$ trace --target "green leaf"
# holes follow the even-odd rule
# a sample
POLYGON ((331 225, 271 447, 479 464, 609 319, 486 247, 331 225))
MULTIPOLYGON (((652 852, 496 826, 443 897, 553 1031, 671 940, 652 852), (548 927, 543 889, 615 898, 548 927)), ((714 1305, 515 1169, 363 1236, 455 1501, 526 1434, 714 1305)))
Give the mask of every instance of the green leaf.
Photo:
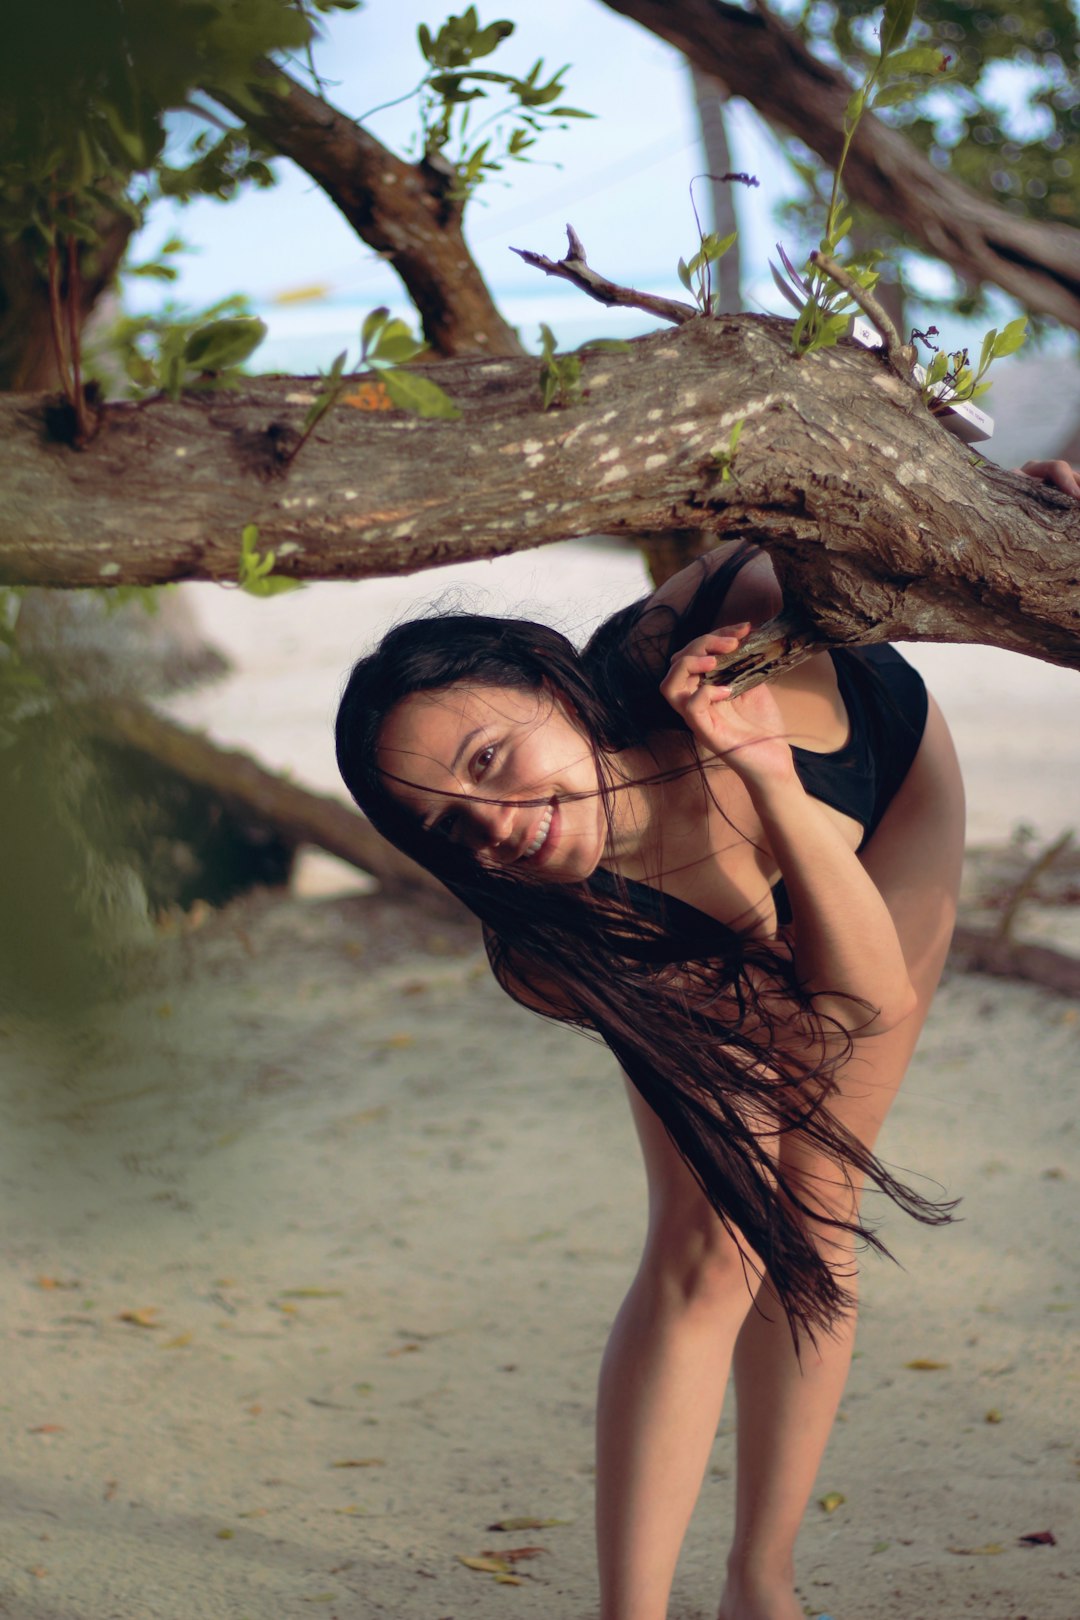
POLYGON ((890 77, 898 75, 942 75, 947 59, 941 49, 926 45, 917 45, 890 53, 884 64, 884 68, 890 77))
POLYGON ((176 281, 180 274, 174 267, 155 262, 150 262, 142 265, 128 266, 123 273, 134 277, 151 279, 168 282, 176 281))
POLYGON ((688 291, 693 291, 692 286, 691 273, 689 267, 684 259, 680 257, 677 268, 677 272, 681 283, 688 291))
POLYGON ((393 403, 400 408, 425 418, 438 418, 448 420, 458 420, 461 414, 459 409, 440 387, 429 380, 401 370, 388 369, 381 373, 381 378, 393 403))
POLYGON ((913 84, 910 80, 883 88, 874 95, 872 104, 875 111, 889 106, 900 105, 913 100, 917 94, 922 93, 922 87, 913 84))
POLYGON ((515 24, 507 20, 499 20, 488 25, 477 33, 472 41, 471 52, 474 59, 492 53, 504 39, 508 38, 514 31, 515 24))
POLYGON ((213 372, 239 365, 248 358, 265 338, 267 331, 266 324, 260 319, 234 317, 212 322, 199 328, 188 337, 183 350, 183 359, 190 368, 213 372))
POLYGON ((541 368, 541 409, 546 410, 550 407, 559 389, 559 378, 556 369, 548 364, 541 368))
POLYGON ((366 316, 361 329, 361 360, 366 359, 371 343, 376 340, 379 333, 390 318, 389 307, 381 306, 372 311, 366 316))
POLYGON ((710 263, 715 262, 728 252, 737 239, 738 232, 736 231, 722 238, 714 234, 707 236, 703 243, 703 253, 706 260, 710 263))
POLYGON ((885 59, 905 41, 913 23, 916 9, 916 0, 886 0, 880 36, 881 58, 885 59))
POLYGON ((992 354, 993 359, 1000 359, 1019 350, 1027 340, 1027 332, 1028 316, 1021 316, 1007 324, 994 342, 992 354))
POLYGON ((551 329, 545 323, 540 323, 541 354, 543 358, 549 359, 557 352, 557 341, 551 329))
POLYGON ((949 357, 943 350, 934 355, 926 371, 926 377, 925 381, 927 386, 934 386, 942 381, 948 369, 949 357))
POLYGON ((866 86, 862 86, 853 93, 845 107, 844 116, 845 128, 859 121, 865 108, 867 92, 866 86))
POLYGON ((380 330, 374 347, 368 350, 367 357, 370 363, 402 364, 412 359, 424 349, 425 345, 415 339, 404 321, 396 319, 385 323, 380 330))
POLYGON ((426 24, 420 23, 417 33, 418 42, 422 55, 429 61, 434 61, 433 51, 434 47, 433 37, 430 30, 426 24))

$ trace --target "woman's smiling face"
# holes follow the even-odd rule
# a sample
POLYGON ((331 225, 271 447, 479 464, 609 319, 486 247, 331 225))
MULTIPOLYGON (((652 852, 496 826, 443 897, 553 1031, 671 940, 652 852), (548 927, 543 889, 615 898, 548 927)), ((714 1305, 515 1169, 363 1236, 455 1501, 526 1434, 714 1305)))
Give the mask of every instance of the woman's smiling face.
POLYGON ((518 869, 551 882, 576 882, 587 878, 602 860, 608 826, 592 746, 550 692, 465 683, 408 696, 390 712, 379 737, 378 761, 392 792, 434 836, 443 836, 468 849, 486 866, 518 869))

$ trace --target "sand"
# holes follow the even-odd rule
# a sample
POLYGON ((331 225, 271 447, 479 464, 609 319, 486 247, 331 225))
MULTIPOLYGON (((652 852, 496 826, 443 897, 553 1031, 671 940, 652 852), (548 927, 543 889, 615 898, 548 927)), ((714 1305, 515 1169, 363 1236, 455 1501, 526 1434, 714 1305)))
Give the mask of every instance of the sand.
MULTIPOLYGON (((0 1027, 5 1252, 0 1396, 4 1441, 0 1613, 15 1620, 505 1619, 584 1620, 596 1613, 591 1530, 593 1394, 606 1329, 637 1263, 644 1218, 644 1184, 621 1085, 604 1049, 516 1009, 490 981, 472 925, 448 912, 326 892, 326 873, 307 896, 262 894, 159 930, 123 996, 77 1028, 46 1038, 15 1018, 0 1027), (461 1562, 497 1553, 518 1585, 461 1562), (551 1521, 506 1531, 490 1527, 513 1519, 551 1521)), ((1034 988, 956 975, 943 988, 881 1150, 964 1201, 957 1224, 934 1232, 881 1210, 898 1264, 868 1260, 858 1357, 799 1546, 799 1588, 808 1612, 849 1620, 1079 1620, 1080 1549, 1077 1006, 1034 988), (1025 1545, 1020 1538, 1050 1531, 1057 1544, 1025 1545)), ((713 1620, 732 1514, 732 1410, 727 1409, 677 1578, 671 1620, 713 1620)), ((289 648, 276 736, 283 765, 321 737, 336 694, 289 648)), ((236 687, 180 700, 221 710, 225 741, 242 706, 236 687)), ((1072 808, 1034 780, 1046 837, 1072 808)), ((267 726, 265 686, 249 687, 250 724, 267 726)), ((1040 701, 1036 723, 1061 736, 1066 714, 1040 701)), ((333 633, 312 657, 346 662, 333 633)))

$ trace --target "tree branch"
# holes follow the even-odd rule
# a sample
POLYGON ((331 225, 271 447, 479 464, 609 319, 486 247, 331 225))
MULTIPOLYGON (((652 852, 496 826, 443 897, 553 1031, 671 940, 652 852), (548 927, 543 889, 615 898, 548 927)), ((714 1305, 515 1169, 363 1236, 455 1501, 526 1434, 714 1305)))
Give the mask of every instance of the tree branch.
POLYGON ((0 582, 71 586, 193 578, 236 581, 243 525, 258 524, 260 550, 275 550, 277 571, 300 579, 369 577, 501 554, 580 534, 698 533, 710 540, 747 535, 769 549, 789 603, 798 603, 818 642, 859 644, 890 639, 983 642, 1080 668, 1080 501, 971 457, 876 354, 850 342, 796 360, 790 349, 791 323, 770 316, 702 318, 630 343, 625 352, 583 354, 580 402, 542 411, 537 359, 446 361, 434 369, 462 412, 459 421, 427 420, 371 406, 377 389, 358 389, 326 417, 285 472, 281 464, 313 398, 307 379, 252 379, 246 392, 191 393, 178 401, 106 409, 99 438, 81 454, 46 439, 43 396, 0 399, 0 582), (734 461, 727 455, 732 429, 743 424, 734 461))
MULTIPOLYGON (((936 169, 905 137, 870 114, 862 118, 844 170, 844 188, 851 200, 894 222, 910 240, 972 282, 993 282, 1030 310, 1080 329, 1080 230, 1018 218, 936 169)), ((629 17, 681 50, 695 66, 722 79, 733 94, 747 99, 767 120, 791 131, 834 169, 839 159, 843 137, 843 113, 852 91, 841 73, 814 58, 795 33, 762 7, 749 12, 720 0, 603 0, 612 10, 629 17)))
POLYGON ((881 334, 884 344, 884 353, 900 377, 910 379, 916 359, 914 347, 903 342, 890 316, 872 293, 858 283, 846 270, 827 254, 815 250, 810 255, 810 261, 821 269, 849 295, 881 334))
POLYGON ((331 199, 360 237, 394 267, 421 316, 425 336, 438 355, 520 355, 524 351, 512 328, 502 318, 467 247, 462 230, 462 204, 450 196, 452 177, 431 163, 410 164, 397 157, 355 121, 299 84, 281 69, 266 62, 254 89, 262 109, 257 115, 216 89, 205 91, 279 151, 302 167, 331 199))
POLYGON ((700 313, 696 306, 620 286, 597 273, 588 264, 582 243, 573 227, 567 224, 568 252, 562 260, 556 261, 530 250, 511 248, 526 264, 547 274, 567 280, 594 299, 608 306, 636 308, 679 325, 700 313))

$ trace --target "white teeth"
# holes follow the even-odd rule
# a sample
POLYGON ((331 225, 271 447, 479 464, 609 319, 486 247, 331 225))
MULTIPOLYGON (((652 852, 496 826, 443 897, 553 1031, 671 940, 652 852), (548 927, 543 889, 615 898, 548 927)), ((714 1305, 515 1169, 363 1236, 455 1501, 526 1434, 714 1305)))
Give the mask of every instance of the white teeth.
POLYGON ((539 828, 534 838, 522 853, 522 858, 527 858, 536 854, 544 844, 550 831, 553 815, 553 807, 549 807, 539 828))

